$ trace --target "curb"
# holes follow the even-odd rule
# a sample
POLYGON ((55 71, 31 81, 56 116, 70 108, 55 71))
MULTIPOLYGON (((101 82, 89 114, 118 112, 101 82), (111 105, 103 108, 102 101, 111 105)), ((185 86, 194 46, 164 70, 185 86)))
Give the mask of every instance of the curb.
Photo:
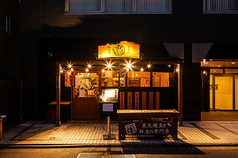
POLYGON ((120 144, 82 144, 2 144, 1 143, 0 148, 74 148, 93 147, 153 147, 151 146, 156 147, 185 147, 189 146, 200 147, 211 147, 234 146, 238 146, 238 144, 186 144, 170 143, 172 144, 167 143, 165 144, 122 144, 124 145, 120 144))

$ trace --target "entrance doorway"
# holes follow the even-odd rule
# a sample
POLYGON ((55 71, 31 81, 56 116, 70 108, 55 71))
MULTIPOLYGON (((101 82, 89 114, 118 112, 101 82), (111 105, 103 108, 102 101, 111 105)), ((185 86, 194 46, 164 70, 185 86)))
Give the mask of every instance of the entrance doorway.
POLYGON ((211 73, 210 78, 210 110, 214 111, 219 110, 238 110, 238 75, 236 74, 215 74, 211 73))

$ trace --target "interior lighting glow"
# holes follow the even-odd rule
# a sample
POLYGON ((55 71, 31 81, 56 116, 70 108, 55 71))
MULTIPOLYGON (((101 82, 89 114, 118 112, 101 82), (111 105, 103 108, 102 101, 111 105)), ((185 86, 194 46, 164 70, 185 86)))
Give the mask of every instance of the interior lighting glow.
POLYGON ((150 68, 151 68, 151 64, 148 64, 147 67, 150 68))
POLYGON ((103 70, 102 68, 102 72, 105 72, 104 68, 103 70))
POLYGON ((168 65, 168 67, 171 67, 171 65, 168 65))
POLYGON ((111 69, 112 68, 112 64, 108 63, 107 66, 107 68, 111 69))
POLYGON ((179 72, 179 68, 176 68, 176 72, 179 72))
POLYGON ((234 65, 237 63, 235 62, 230 63, 233 65, 234 65))
POLYGON ((68 75, 71 75, 71 72, 68 72, 68 75))
POLYGON ((204 69, 203 74, 206 74, 206 71, 204 69))
POLYGON ((71 71, 74 71, 73 67, 72 69, 71 67, 71 71))
POLYGON ((88 72, 89 72, 89 69, 87 67, 85 71, 88 72))
POLYGON ((71 68, 73 66, 70 64, 69 63, 68 68, 71 68))
POLYGON ((126 71, 129 71, 129 68, 126 68, 126 71))
POLYGON ((127 66, 125 66, 129 69, 130 69, 132 65, 130 64, 132 63, 127 63, 127 66))
POLYGON ((91 68, 91 65, 89 63, 87 67, 90 68, 91 68))
POLYGON ((144 70, 145 69, 141 68, 140 71, 143 72, 144 70))

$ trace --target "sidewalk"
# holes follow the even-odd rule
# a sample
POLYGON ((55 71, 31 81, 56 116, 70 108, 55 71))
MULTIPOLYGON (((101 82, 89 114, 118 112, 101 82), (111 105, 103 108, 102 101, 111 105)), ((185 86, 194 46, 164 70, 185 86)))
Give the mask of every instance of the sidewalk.
POLYGON ((71 147, 75 147, 112 146, 129 146, 136 145, 140 146, 147 145, 190 145, 201 146, 206 145, 210 146, 225 145, 238 145, 238 121, 184 121, 182 126, 178 127, 178 139, 174 140, 170 138, 166 138, 162 140, 157 140, 153 139, 145 140, 134 138, 128 138, 124 140, 118 140, 118 121, 111 121, 111 134, 116 134, 116 139, 112 140, 104 140, 102 136, 107 134, 106 130, 107 126, 106 122, 78 121, 68 121, 67 123, 63 123, 61 126, 57 126, 53 123, 49 123, 40 121, 28 121, 8 130, 3 133, 4 140, 0 140, 0 147, 71 147))

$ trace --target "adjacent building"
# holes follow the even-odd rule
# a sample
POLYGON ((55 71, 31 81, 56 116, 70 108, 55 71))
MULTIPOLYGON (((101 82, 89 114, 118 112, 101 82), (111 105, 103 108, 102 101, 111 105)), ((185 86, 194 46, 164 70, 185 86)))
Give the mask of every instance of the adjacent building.
POLYGON ((19 61, 20 55, 20 14, 19 16, 20 10, 20 5, 18 0, 1 0, 0 3, 0 98, 1 102, 0 107, 0 115, 7 114, 7 122, 3 126, 10 126, 16 124, 20 122, 21 115, 20 100, 20 59, 19 61))

